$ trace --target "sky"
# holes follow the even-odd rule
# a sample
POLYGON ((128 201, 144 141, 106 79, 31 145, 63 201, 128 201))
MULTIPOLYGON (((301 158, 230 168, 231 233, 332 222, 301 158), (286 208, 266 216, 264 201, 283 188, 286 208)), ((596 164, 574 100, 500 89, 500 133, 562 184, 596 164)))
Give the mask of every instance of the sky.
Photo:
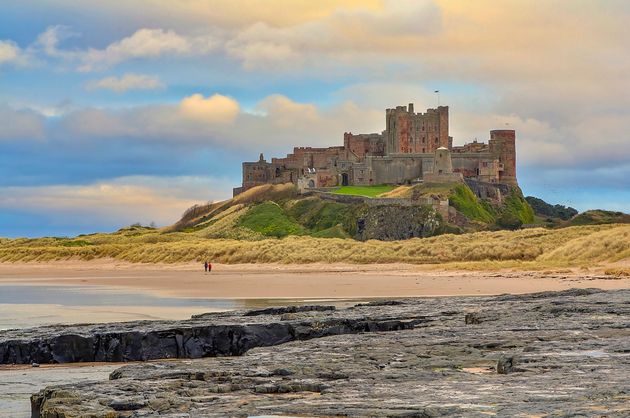
POLYGON ((437 102, 450 106, 450 131, 457 146, 475 139, 487 141, 490 129, 515 129, 517 133, 517 176, 524 193, 582 210, 600 208, 630 212, 630 38, 630 2, 623 0, 309 0, 20 0, 0 0, 0 237, 68 236, 115 229, 135 223, 169 225, 193 204, 226 199, 241 180, 241 162, 257 160, 260 151, 268 157, 285 155, 295 146, 341 146, 344 132, 363 133, 380 132, 385 128, 384 109, 414 102, 416 110, 437 106, 437 102))

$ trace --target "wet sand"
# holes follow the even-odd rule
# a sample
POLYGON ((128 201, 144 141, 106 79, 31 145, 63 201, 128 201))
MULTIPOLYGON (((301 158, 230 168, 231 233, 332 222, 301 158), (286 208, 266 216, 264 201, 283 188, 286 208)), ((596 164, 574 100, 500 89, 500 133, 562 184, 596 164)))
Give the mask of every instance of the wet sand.
POLYGON ((489 272, 443 271, 423 266, 399 264, 375 265, 325 265, 321 264, 299 265, 215 265, 211 273, 205 273, 201 264, 134 264, 111 260, 100 260, 95 262, 73 261, 46 263, 0 264, 0 284, 72 286, 106 286, 123 290, 137 290, 158 295, 162 297, 231 299, 360 298, 403 297, 515 294, 578 288, 622 289, 630 287, 630 278, 618 278, 608 277, 596 271, 562 270, 538 272, 509 271, 489 272))

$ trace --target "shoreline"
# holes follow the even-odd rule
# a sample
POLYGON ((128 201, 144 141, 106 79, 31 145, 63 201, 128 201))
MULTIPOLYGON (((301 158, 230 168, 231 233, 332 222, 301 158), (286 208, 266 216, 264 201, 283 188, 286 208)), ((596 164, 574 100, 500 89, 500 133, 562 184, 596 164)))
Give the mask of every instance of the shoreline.
POLYGON ((630 277, 617 278, 603 274, 604 267, 589 269, 551 269, 543 271, 522 271, 511 269, 492 271, 447 270, 435 265, 387 264, 316 264, 294 265, 268 264, 215 264, 211 273, 205 273, 200 263, 161 264, 137 264, 101 259, 93 261, 70 261, 43 263, 0 263, 0 285, 95 286, 144 292, 162 297, 224 299, 341 299, 466 296, 488 296, 508 293, 519 294, 543 291, 556 291, 574 288, 600 288, 606 290, 630 288, 630 277))

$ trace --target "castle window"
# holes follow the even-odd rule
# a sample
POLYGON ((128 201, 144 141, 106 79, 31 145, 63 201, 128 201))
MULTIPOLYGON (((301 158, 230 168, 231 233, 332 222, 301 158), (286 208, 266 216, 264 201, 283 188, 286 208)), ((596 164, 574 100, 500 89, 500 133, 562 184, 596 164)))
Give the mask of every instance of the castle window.
POLYGON ((438 137, 435 138, 435 143, 438 143, 438 137))
POLYGON ((488 167, 488 163, 487 162, 483 162, 482 165, 484 167, 488 167))

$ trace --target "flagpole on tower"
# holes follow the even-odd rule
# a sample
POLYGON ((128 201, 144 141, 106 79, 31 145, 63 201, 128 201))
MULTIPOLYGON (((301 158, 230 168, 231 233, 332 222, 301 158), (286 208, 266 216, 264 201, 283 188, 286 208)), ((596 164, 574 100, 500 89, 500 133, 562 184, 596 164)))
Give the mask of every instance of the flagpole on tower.
POLYGON ((440 105, 440 91, 438 90, 436 90, 433 92, 437 94, 437 98, 438 108, 440 105))

